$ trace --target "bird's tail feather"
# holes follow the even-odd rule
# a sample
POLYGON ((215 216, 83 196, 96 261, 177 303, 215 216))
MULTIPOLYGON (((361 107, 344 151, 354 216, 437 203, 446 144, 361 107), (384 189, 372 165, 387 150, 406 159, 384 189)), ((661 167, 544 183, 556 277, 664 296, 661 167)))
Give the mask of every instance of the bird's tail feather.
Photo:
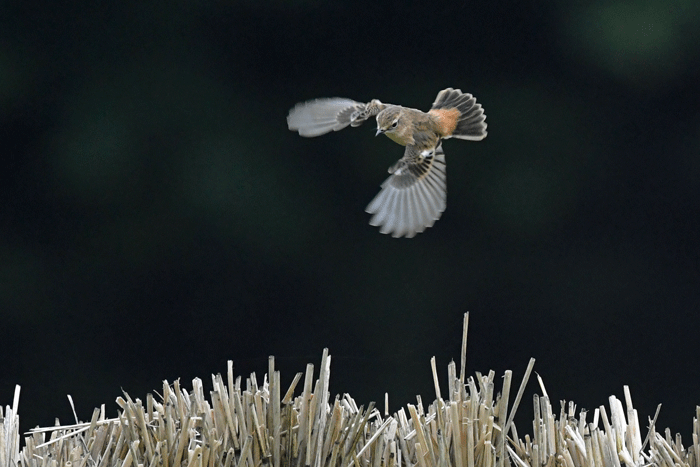
POLYGON ((435 115, 443 116, 447 119, 451 120, 454 125, 449 134, 444 135, 445 139, 451 137, 462 139, 479 141, 486 137, 487 133, 486 129, 487 125, 485 121, 486 117, 482 107, 470 93, 463 93, 458 89, 447 88, 438 94, 430 112, 435 115), (459 112, 457 115, 455 111, 459 112))

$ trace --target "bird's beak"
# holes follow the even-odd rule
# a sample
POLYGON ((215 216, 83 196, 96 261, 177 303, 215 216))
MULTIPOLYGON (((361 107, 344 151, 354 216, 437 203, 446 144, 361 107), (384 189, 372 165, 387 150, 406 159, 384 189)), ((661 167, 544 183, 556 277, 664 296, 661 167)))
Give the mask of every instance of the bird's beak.
POLYGON ((377 128, 377 130, 375 136, 379 136, 377 135, 384 133, 384 130, 380 129, 382 128, 377 128))

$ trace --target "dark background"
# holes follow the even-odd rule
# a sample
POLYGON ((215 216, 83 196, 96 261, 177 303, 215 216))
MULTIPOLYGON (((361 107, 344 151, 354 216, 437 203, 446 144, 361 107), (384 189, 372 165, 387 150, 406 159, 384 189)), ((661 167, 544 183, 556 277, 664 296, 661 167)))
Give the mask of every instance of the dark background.
MULTIPOLYGON (((693 0, 614 0, 518 2, 303 1, 4 2, 0 8, 0 187, 0 311, 2 315, 0 403, 11 404, 14 384, 21 384, 21 429, 73 420, 65 394, 72 394, 81 420, 104 402, 111 417, 122 389, 139 398, 180 376, 188 389, 192 378, 225 371, 228 358, 235 361, 237 374, 265 373, 268 355, 275 355, 285 384, 329 346, 332 359, 331 392, 350 394, 361 405, 389 393, 392 411, 421 397, 434 400, 429 358, 435 354, 443 379, 449 359, 459 360, 463 312, 471 311, 468 372, 513 369, 517 386, 531 356, 556 408, 562 398, 592 410, 629 385, 643 427, 659 403, 664 403, 658 425, 680 431, 688 442, 695 405, 700 403, 700 314, 700 4, 693 0), (286 129, 286 113, 296 102, 318 97, 373 98, 426 110, 445 86, 473 93, 486 110, 489 135, 483 142, 447 141, 449 207, 435 226, 411 240, 382 236, 363 211, 403 149, 386 138, 374 138, 374 124, 307 140, 286 129)), ((520 412, 527 416, 537 384, 532 379, 520 412)), ((527 418, 518 431, 532 431, 527 418)))

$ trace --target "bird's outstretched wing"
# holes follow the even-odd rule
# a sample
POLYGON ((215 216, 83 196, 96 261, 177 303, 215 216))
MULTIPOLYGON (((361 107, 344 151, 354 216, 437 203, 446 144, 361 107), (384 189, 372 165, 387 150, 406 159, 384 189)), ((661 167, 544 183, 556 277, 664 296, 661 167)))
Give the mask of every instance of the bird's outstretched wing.
POLYGON ((382 185, 382 189, 366 208, 367 213, 373 214, 369 224, 380 227, 380 232, 387 234, 391 233, 393 237, 412 237, 432 226, 446 208, 446 169, 445 156, 440 144, 436 149, 420 151, 413 146, 407 146, 403 157, 388 170, 392 174, 382 185))
POLYGON ((291 110, 287 118, 288 128, 293 131, 297 131, 301 136, 308 137, 320 136, 331 131, 338 131, 350 125, 354 127, 360 125, 369 118, 376 115, 388 105, 382 103, 378 100, 373 100, 368 103, 363 103, 344 98, 323 98, 299 103, 291 110))

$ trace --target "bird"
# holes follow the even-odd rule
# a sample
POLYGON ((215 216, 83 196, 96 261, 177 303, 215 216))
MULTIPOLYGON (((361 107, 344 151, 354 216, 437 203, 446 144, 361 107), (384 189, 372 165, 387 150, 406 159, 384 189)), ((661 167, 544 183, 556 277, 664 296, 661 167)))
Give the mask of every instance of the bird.
POLYGON ((426 112, 411 108, 381 102, 377 98, 365 103, 345 98, 321 98, 295 104, 287 116, 288 129, 304 137, 314 137, 349 127, 358 127, 372 117, 376 117, 377 127, 375 136, 383 134, 405 148, 403 157, 388 169, 390 175, 381 186, 381 190, 367 206, 366 212, 372 215, 370 224, 379 228, 381 233, 410 238, 430 227, 439 219, 446 208, 446 163, 441 141, 452 138, 475 141, 480 141, 487 135, 484 109, 472 94, 464 93, 459 89, 448 88, 439 92, 430 110, 426 112))

